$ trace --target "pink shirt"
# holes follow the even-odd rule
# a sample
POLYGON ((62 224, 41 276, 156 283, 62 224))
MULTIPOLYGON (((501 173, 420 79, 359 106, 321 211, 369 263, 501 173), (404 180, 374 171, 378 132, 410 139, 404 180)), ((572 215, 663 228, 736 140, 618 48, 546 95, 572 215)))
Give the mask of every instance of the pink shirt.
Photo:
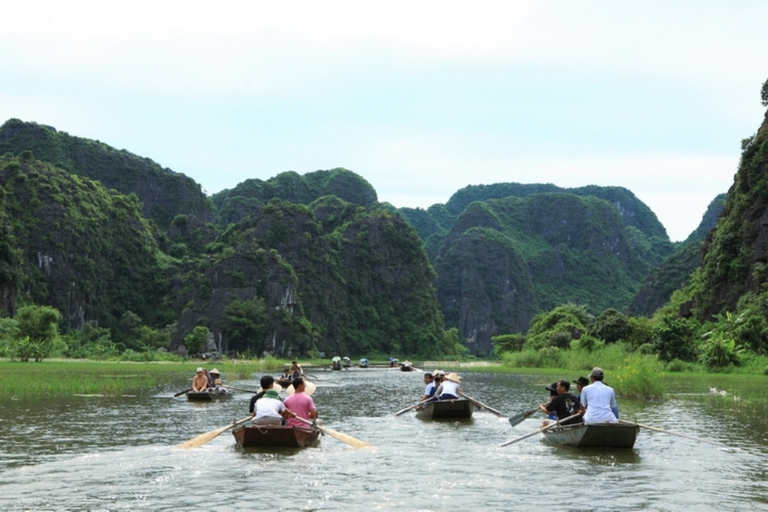
MULTIPOLYGON (((303 393, 295 393, 284 400, 285 406, 300 417, 306 419, 310 420, 309 412, 315 409, 315 405, 312 398, 308 395, 302 392, 303 393)), ((286 425, 290 426, 307 427, 310 426, 297 419, 289 418, 286 425)))

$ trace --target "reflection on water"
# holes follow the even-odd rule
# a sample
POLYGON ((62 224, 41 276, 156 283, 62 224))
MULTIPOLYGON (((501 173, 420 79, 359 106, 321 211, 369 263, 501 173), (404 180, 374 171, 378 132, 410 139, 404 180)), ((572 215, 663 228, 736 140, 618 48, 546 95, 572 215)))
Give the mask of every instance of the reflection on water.
MULTIPOLYGON (((395 418, 392 413, 408 406, 423 393, 421 374, 374 369, 339 372, 316 371, 318 389, 314 397, 326 426, 378 446, 360 451, 325 435, 316 447, 300 450, 237 449, 229 431, 196 450, 178 450, 174 446, 246 415, 250 395, 241 392, 228 401, 200 404, 173 397, 185 383, 144 396, 110 398, 94 397, 4 403, 0 414, 4 435, 0 450, 0 510, 190 510, 214 508, 220 512, 246 510, 411 510, 431 511, 490 510, 768 510, 767 432, 764 417, 755 418, 748 408, 733 410, 702 390, 698 398, 682 397, 661 402, 621 401, 622 418, 665 429, 724 442, 725 449, 666 434, 641 429, 634 450, 573 449, 550 444, 539 435, 500 449, 499 444, 538 429, 542 417, 537 414, 512 428, 505 419, 481 410, 468 422, 419 420, 412 411, 395 418)), ((471 396, 510 415, 529 410, 547 395, 543 387, 552 377, 465 373, 463 388, 471 396)), ((254 382, 238 381, 231 385, 256 388, 254 382)))

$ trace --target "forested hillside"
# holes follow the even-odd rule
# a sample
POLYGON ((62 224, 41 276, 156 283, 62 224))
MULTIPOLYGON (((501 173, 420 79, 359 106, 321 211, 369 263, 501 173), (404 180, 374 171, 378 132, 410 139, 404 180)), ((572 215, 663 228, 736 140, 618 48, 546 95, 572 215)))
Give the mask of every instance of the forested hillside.
POLYGON ((575 189, 509 183, 466 187, 455 194, 447 204, 421 209, 399 209, 378 202, 376 191, 363 177, 343 168, 304 174, 285 172, 266 180, 250 179, 206 199, 195 182, 148 160, 92 140, 77 138, 43 125, 10 120, 0 128, 0 195, 5 198, 0 206, 0 299, 6 317, 25 304, 51 305, 62 313, 61 327, 65 332, 86 329, 104 345, 112 341, 135 350, 159 347, 255 354, 304 355, 320 351, 335 354, 439 357, 461 354, 468 348, 475 354, 490 354, 492 335, 525 331, 535 315, 564 303, 580 304, 595 316, 608 308, 626 309, 648 272, 675 250, 664 229, 647 206, 624 188, 587 186, 575 189))
POLYGON ((211 208, 200 186, 187 176, 162 167, 148 158, 143 158, 123 150, 117 150, 101 142, 73 136, 49 126, 12 119, 0 126, 0 155, 8 152, 17 155, 24 151, 31 151, 35 158, 52 164, 59 168, 81 177, 99 181, 108 189, 114 189, 126 195, 133 193, 140 199, 144 216, 153 220, 162 228, 166 228, 177 213, 193 215, 205 222, 213 220, 211 208))

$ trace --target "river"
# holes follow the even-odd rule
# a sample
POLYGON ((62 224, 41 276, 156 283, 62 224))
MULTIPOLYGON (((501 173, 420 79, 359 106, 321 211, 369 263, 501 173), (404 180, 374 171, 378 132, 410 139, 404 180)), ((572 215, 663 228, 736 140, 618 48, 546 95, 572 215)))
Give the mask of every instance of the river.
MULTIPOLYGON (((768 429, 765 418, 726 405, 737 397, 721 397, 703 389, 686 396, 655 402, 620 400, 622 418, 663 429, 718 441, 728 445, 723 449, 678 436, 642 429, 633 450, 572 449, 549 444, 539 434, 503 448, 498 445, 538 429, 543 415, 537 414, 512 428, 507 420, 480 410, 467 422, 431 422, 418 419, 411 411, 397 417, 391 414, 406 407, 423 393, 421 372, 354 368, 348 371, 308 370, 317 377, 314 398, 325 426, 375 445, 376 449, 357 449, 325 435, 316 447, 299 450, 238 450, 229 431, 197 449, 180 450, 175 445, 246 416, 250 394, 242 392, 223 402, 197 404, 172 396, 186 387, 186 381, 144 395, 113 397, 87 396, 29 401, 5 400, 0 411, 3 439, 0 445, 0 509, 11 511, 180 511, 184 510, 247 511, 404 510, 408 511, 619 510, 678 511, 768 510, 768 429)), ((531 409, 548 395, 544 388, 553 379, 539 376, 465 373, 462 388, 469 396, 511 415, 531 409)), ((257 389, 256 381, 235 380, 229 385, 257 389)))

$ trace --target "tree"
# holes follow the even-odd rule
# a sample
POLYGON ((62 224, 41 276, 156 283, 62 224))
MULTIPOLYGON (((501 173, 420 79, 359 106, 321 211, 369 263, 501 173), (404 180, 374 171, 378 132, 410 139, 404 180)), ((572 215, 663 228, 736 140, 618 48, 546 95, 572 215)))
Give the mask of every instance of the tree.
POLYGON ((266 304, 262 297, 255 300, 235 300, 226 307, 222 321, 222 331, 230 342, 230 348, 240 351, 246 351, 254 348, 258 351, 262 351, 263 346, 271 326, 266 304))
POLYGON ((207 326, 197 326, 183 340, 186 347, 190 354, 199 354, 205 346, 210 332, 207 326))
POLYGON ((48 306, 38 306, 32 305, 19 308, 15 317, 18 323, 17 350, 19 358, 23 361, 28 361, 30 357, 34 357, 35 361, 39 361, 48 356, 58 335, 58 323, 61 317, 60 311, 48 306))
POLYGON ((768 80, 766 80, 763 84, 761 90, 761 103, 764 107, 768 106, 768 80))

